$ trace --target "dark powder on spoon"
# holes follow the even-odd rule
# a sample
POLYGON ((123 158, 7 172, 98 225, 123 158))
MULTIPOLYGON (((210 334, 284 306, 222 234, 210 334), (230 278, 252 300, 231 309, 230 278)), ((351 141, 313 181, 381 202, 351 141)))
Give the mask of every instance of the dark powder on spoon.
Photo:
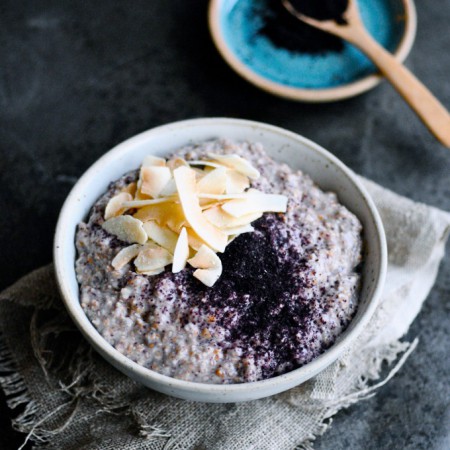
MULTIPOLYGON (((340 52, 343 48, 343 41, 339 38, 312 27, 302 22, 290 14, 284 7, 281 0, 266 0, 264 3, 266 7, 261 10, 264 23, 258 33, 266 36, 275 46, 295 52, 304 53, 323 53, 329 51, 340 52)), ((291 3, 296 10, 308 16, 321 20, 334 20, 339 23, 345 23, 342 16, 346 9, 348 4, 348 0, 292 0, 291 3)))

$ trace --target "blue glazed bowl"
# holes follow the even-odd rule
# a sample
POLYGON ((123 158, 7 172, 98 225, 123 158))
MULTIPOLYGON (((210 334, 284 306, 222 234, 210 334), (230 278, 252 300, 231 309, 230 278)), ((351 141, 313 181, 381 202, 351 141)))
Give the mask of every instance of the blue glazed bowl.
MULTIPOLYGON (((382 79, 376 68, 362 52, 346 42, 342 51, 338 52, 331 51, 318 54, 309 54, 291 51, 276 46, 265 36, 259 32, 263 22, 263 13, 267 5, 267 0, 211 0, 209 11, 209 24, 212 36, 216 46, 228 64, 240 75, 255 85, 267 91, 280 96, 300 101, 319 102, 340 100, 362 93, 376 86, 382 79)), ((414 41, 416 30, 416 14, 413 0, 357 0, 363 22, 372 36, 389 51, 395 54, 402 62, 408 54, 414 41)))

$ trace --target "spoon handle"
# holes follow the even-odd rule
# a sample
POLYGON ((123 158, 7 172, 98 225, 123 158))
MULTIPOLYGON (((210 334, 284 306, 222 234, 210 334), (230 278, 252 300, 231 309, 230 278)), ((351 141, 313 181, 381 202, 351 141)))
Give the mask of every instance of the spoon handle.
POLYGON ((352 43, 359 47, 375 64, 421 119, 428 128, 441 143, 448 148, 450 148, 450 114, 446 109, 438 100, 406 67, 396 60, 396 59, 368 34, 364 33, 359 33, 358 39, 352 43))

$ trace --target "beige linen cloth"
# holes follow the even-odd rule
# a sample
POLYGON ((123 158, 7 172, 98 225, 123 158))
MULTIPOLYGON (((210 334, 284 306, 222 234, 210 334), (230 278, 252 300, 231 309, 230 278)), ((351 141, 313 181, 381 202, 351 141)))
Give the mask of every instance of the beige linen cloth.
POLYGON ((420 309, 435 280, 450 227, 450 214, 403 198, 368 181, 364 181, 379 209, 386 229, 389 251, 389 265, 385 289, 379 306, 369 325, 348 351, 336 362, 309 382, 282 394, 269 398, 241 404, 202 404, 175 399, 142 387, 115 370, 93 351, 76 330, 64 310, 54 282, 52 266, 41 268, 23 278, 0 295, 0 383, 8 398, 8 405, 15 410, 14 428, 25 433, 35 446, 46 449, 104 449, 287 450, 312 448, 314 438, 325 431, 333 416, 341 409, 370 396, 393 376, 416 346, 417 340, 411 343, 400 341, 420 309), (391 365, 388 377, 380 381, 380 371, 383 361, 391 365))

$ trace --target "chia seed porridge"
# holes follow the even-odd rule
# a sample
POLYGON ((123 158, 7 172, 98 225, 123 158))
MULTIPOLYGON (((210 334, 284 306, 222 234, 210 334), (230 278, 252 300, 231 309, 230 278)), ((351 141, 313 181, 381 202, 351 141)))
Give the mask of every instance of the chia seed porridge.
POLYGON ((76 239, 78 254, 76 269, 82 308, 99 333, 117 350, 140 365, 170 377, 202 383, 238 383, 262 380, 282 374, 307 364, 331 346, 348 325, 357 310, 361 282, 360 267, 362 259, 362 226, 358 219, 339 202, 335 194, 321 191, 307 175, 276 162, 269 158, 260 144, 217 140, 184 147, 176 153, 188 160, 198 160, 210 152, 241 155, 260 171, 261 177, 250 185, 266 193, 283 194, 288 197, 287 213, 266 213, 253 223, 254 232, 239 235, 220 256, 223 266, 222 275, 212 287, 208 287, 192 276, 193 269, 189 267, 173 274, 168 267, 161 274, 150 276, 137 273, 130 262, 119 270, 114 270, 110 263, 119 251, 129 245, 103 229, 105 207, 110 199, 138 177, 138 171, 130 172, 111 184, 106 192, 93 207, 86 223, 79 223, 76 239))

